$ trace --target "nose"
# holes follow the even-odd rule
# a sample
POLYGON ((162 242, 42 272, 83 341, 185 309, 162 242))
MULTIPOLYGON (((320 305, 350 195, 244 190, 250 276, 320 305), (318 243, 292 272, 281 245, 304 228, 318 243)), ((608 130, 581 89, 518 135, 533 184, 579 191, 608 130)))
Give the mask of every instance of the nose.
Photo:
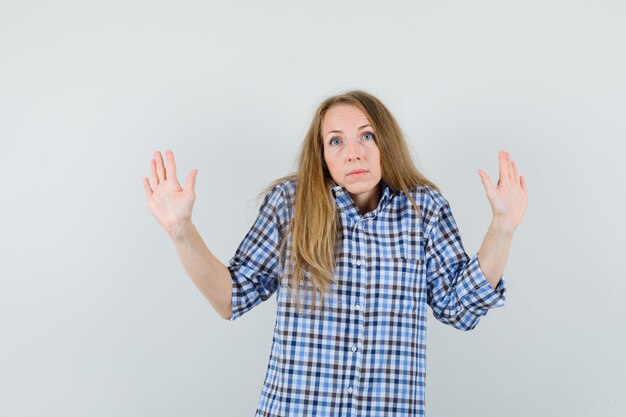
POLYGON ((349 140, 346 146, 346 157, 348 161, 356 160, 357 159, 361 159, 362 155, 362 150, 360 144, 358 140, 349 140))

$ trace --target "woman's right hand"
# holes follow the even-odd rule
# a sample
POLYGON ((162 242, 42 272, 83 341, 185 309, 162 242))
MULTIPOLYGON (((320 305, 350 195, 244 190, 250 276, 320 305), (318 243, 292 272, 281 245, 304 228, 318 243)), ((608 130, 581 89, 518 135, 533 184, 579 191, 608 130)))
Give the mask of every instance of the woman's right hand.
POLYGON ((161 225, 171 237, 186 224, 191 222, 192 211, 195 200, 195 181, 198 170, 194 169, 187 176, 184 189, 180 186, 176 174, 176 168, 173 151, 166 149, 167 167, 167 172, 160 151, 155 151, 154 158, 150 161, 152 177, 152 187, 147 177, 144 178, 143 183, 146 194, 149 210, 160 225, 161 225))

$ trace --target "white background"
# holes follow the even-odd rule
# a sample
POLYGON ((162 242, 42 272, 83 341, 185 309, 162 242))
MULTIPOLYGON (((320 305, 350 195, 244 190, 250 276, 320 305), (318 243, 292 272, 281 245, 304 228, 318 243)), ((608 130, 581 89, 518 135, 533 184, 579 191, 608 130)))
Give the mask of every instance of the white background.
POLYGON ((439 186, 452 207, 468 254, 476 253, 492 217, 477 169, 482 168, 497 182, 499 149, 508 150, 528 182, 530 207, 515 235, 506 271, 507 305, 491 311, 472 332, 462 332, 429 318, 427 389, 428 416, 626 416, 624 266, 624 175, 626 100, 626 4, 621 1, 410 1, 403 2, 175 1, 0 1, 0 416, 252 416, 256 408, 269 354, 276 305, 274 296, 233 323, 221 319, 187 278, 171 241, 148 212, 142 182, 154 150, 174 149, 181 183, 192 168, 199 168, 193 220, 212 252, 226 264, 257 215, 257 194, 272 180, 291 171, 302 139, 318 103, 328 95, 361 87, 379 97, 396 116, 410 143, 418 168, 439 186))

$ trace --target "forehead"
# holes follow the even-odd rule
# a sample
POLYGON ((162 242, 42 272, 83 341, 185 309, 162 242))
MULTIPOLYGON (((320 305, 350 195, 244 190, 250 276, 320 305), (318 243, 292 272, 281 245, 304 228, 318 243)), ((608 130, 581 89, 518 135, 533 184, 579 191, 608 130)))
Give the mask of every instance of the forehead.
POLYGON ((326 111, 322 121, 322 128, 324 134, 332 130, 340 130, 345 131, 348 129, 354 130, 361 126, 371 124, 364 112, 356 106, 345 104, 338 104, 340 105, 335 105, 326 111))

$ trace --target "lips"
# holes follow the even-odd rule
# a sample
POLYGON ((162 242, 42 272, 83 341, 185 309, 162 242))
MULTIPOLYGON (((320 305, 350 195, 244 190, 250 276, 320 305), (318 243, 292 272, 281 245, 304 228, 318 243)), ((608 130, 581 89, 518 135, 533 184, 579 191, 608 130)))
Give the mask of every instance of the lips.
POLYGON ((356 170, 351 171, 346 175, 362 174, 367 172, 366 170, 358 169, 356 170))

